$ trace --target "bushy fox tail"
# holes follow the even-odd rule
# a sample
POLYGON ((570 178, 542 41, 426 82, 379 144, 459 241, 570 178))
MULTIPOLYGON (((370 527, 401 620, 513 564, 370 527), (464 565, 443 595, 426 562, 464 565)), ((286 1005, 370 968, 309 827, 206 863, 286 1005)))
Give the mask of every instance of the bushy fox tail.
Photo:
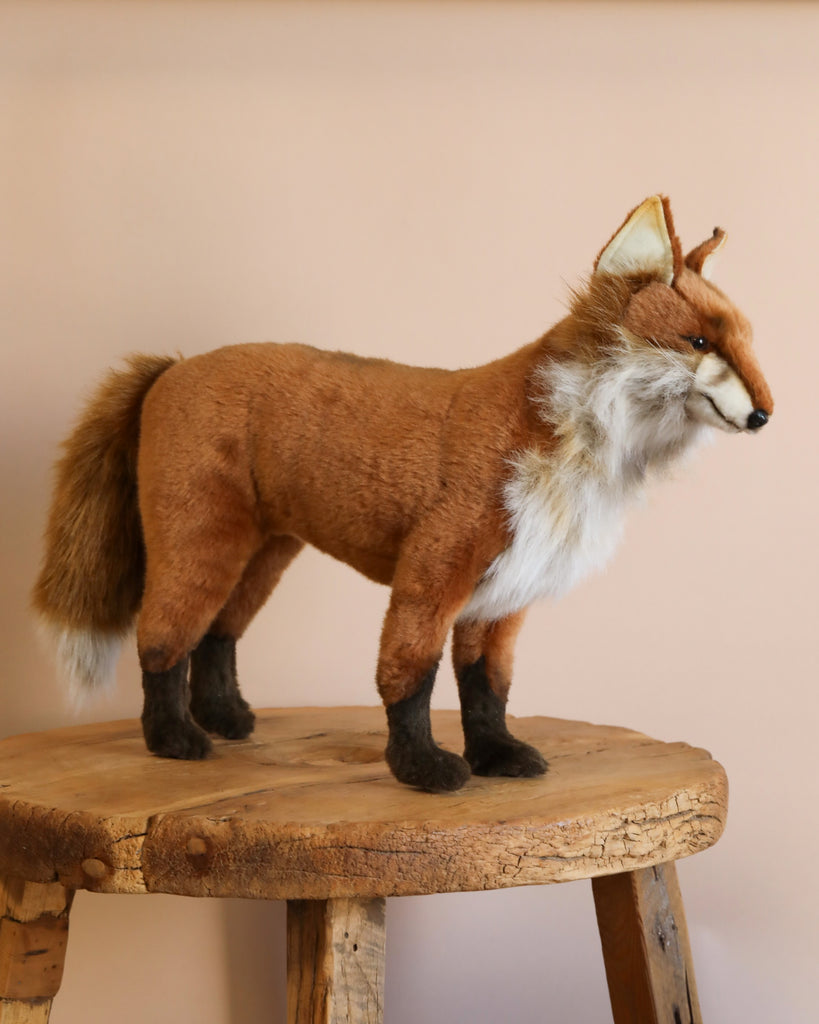
POLYGON ((46 530, 43 565, 32 595, 33 607, 56 638, 58 663, 76 697, 84 689, 101 687, 112 677, 123 636, 130 630, 140 605, 144 583, 145 557, 137 499, 137 458, 141 406, 148 391, 158 377, 177 361, 171 357, 132 355, 125 369, 111 372, 90 399, 75 428, 63 444, 63 454, 57 464, 54 493, 46 530))

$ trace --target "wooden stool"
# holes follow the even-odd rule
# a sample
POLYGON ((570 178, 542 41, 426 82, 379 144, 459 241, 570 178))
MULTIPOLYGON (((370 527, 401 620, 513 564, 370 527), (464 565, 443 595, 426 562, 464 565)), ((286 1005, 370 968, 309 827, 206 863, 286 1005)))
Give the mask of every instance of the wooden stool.
MULTIPOLYGON (((288 901, 288 1019, 291 1024, 376 1024, 383 1016, 385 897, 477 890, 591 878, 615 1024, 689 1024, 701 1020, 674 860, 710 847, 721 835, 726 813, 725 771, 705 751, 680 743, 661 743, 633 731, 546 718, 517 719, 511 726, 515 734, 539 747, 550 761, 550 772, 539 780, 472 779, 463 790, 451 795, 427 795, 396 784, 384 765, 385 727, 381 708, 262 710, 251 740, 217 743, 213 757, 200 763, 164 760, 146 754, 138 721, 120 721, 13 737, 0 742, 0 1016, 2 1024, 46 1023, 62 974, 73 890, 117 893, 156 892, 288 901)), ((458 712, 433 712, 433 729, 441 744, 458 751, 462 742, 458 712)))

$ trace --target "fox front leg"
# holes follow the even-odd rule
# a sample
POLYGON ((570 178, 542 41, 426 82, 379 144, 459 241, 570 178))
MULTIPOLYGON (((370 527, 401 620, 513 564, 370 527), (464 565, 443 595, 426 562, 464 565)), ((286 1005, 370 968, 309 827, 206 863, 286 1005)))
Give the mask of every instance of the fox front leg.
POLYGON ((474 774, 488 776, 534 777, 546 773, 547 763, 538 750, 511 735, 506 726, 506 703, 511 680, 513 647, 525 613, 518 613, 492 623, 467 621, 456 623, 453 635, 453 661, 458 684, 465 744, 464 756, 474 774))
POLYGON ((385 758, 397 781, 431 792, 445 792, 459 789, 470 777, 470 767, 463 758, 438 746, 432 736, 430 718, 430 700, 437 670, 446 636, 462 602, 435 598, 423 587, 403 588, 395 585, 383 627, 377 675, 378 688, 386 709, 389 734, 385 758))

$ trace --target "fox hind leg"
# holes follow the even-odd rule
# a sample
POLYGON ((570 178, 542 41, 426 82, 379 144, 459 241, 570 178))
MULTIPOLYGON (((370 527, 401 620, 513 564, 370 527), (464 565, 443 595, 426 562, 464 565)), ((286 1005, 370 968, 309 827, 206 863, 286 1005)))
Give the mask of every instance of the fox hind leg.
POLYGON ((457 622, 453 634, 453 660, 458 685, 465 742, 464 756, 475 775, 490 776, 535 777, 546 773, 547 763, 538 750, 511 735, 506 724, 506 702, 511 679, 513 645, 525 614, 521 612, 495 622, 457 622))
POLYGON ((189 760, 197 760, 206 757, 211 749, 211 742, 208 736, 193 720, 188 709, 189 694, 187 677, 188 661, 186 656, 168 670, 157 672, 143 671, 144 707, 142 715, 142 726, 147 748, 159 756, 189 760))
POLYGON ((261 538, 248 506, 229 492, 212 499, 209 519, 204 522, 181 516, 161 519, 152 514, 158 504, 149 488, 143 489, 141 510, 147 556, 145 588, 137 628, 137 644, 143 675, 144 698, 143 729, 148 749, 162 756, 196 759, 206 756, 211 746, 208 736, 194 720, 190 712, 190 691, 187 679, 189 655, 196 648, 241 579, 261 538))
POLYGON ((252 733, 255 725, 255 717, 250 707, 241 695, 236 674, 236 639, 231 636, 219 636, 213 633, 207 633, 191 654, 190 685, 191 694, 190 709, 193 720, 207 732, 216 734, 228 739, 244 739, 252 733))
POLYGON ((251 559, 238 583, 206 634, 192 653, 190 677, 192 717, 203 729, 229 739, 244 739, 252 733, 255 722, 254 714, 240 693, 236 668, 236 643, 256 613, 269 596, 287 566, 303 547, 303 542, 294 537, 277 536, 270 539, 251 559))

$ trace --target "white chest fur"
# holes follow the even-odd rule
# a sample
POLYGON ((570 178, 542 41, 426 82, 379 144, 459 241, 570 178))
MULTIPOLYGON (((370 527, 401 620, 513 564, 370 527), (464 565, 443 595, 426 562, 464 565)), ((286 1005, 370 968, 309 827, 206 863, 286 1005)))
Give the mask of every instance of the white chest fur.
POLYGON ((695 444, 706 428, 689 417, 684 408, 695 376, 683 357, 645 344, 634 344, 624 335, 622 346, 595 365, 548 363, 538 372, 533 400, 559 443, 548 456, 533 450, 522 452, 514 461, 504 496, 512 542, 490 565, 461 614, 462 619, 496 620, 523 608, 541 597, 559 597, 610 559, 621 536, 623 517, 630 500, 640 495, 647 470, 661 470, 695 444))
POLYGON ((623 515, 627 499, 626 488, 576 466, 558 467, 554 461, 528 451, 518 460, 506 489, 506 502, 512 529, 512 543, 496 558, 479 584, 461 615, 465 619, 497 620, 521 609, 541 598, 562 596, 591 572, 602 567, 611 557, 621 536, 623 515))

